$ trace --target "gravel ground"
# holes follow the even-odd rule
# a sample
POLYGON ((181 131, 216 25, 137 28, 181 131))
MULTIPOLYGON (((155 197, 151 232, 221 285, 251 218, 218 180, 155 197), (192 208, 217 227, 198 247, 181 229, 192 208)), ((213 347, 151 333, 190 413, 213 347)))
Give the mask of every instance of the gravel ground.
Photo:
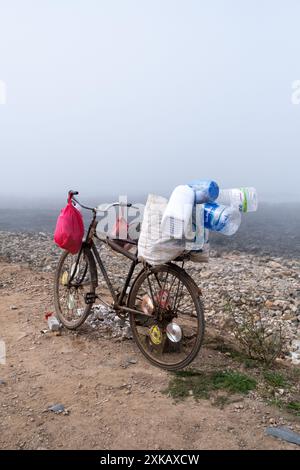
MULTIPOLYGON (((221 334, 230 334, 230 322, 232 313, 245 313, 256 308, 271 326, 281 327, 285 338, 284 354, 296 364, 300 361, 300 259, 296 259, 247 254, 236 251, 229 253, 211 250, 211 258, 208 264, 185 263, 185 268, 202 290, 205 302, 206 318, 207 323, 215 328, 221 334), (230 303, 231 309, 227 309, 230 303)), ((51 272, 55 270, 61 251, 54 244, 50 235, 42 232, 37 234, 0 232, 0 257, 13 263, 21 263, 36 271, 51 272)), ((127 274, 130 261, 104 247, 100 250, 104 261, 115 287, 121 286, 125 275, 127 274)), ((121 327, 116 321, 116 328, 121 327)))

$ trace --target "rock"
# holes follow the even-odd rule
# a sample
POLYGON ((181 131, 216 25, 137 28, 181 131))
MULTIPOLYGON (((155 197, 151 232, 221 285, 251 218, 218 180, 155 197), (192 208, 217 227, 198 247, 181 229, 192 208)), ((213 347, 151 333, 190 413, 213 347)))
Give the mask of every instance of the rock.
POLYGON ((294 351, 299 351, 300 353, 300 340, 298 339, 296 339, 292 341, 292 347, 294 351))
POLYGON ((277 262, 273 261, 269 261, 268 264, 269 267, 275 269, 281 269, 282 267, 282 265, 277 262))
POLYGON ((285 320, 297 321, 297 317, 293 314, 287 311, 287 312, 283 314, 282 318, 285 320))
POLYGON ((278 299, 274 301, 274 305, 277 307, 282 307, 282 308, 286 306, 286 301, 279 299, 278 299))
POLYGON ((137 360, 133 358, 130 358, 126 360, 123 366, 125 368, 129 367, 128 366, 132 364, 132 365, 137 363, 138 362, 137 360))
POLYGON ((291 352, 290 355, 291 356, 291 360, 292 364, 297 365, 299 365, 300 363, 300 354, 296 352, 291 352))
POLYGON ((237 410, 241 410, 244 409, 244 405, 240 404, 237 404, 233 407, 237 410))

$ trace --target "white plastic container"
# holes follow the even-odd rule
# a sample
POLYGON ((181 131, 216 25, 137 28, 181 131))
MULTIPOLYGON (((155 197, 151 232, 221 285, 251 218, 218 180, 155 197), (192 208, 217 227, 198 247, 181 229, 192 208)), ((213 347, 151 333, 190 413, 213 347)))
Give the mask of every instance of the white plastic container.
POLYGON ((59 331, 60 329, 60 324, 57 318, 52 313, 50 316, 49 314, 47 318, 48 326, 50 331, 59 331))
POLYGON ((169 238, 182 239, 186 236, 191 218, 193 206, 194 206, 195 198, 194 190, 187 185, 181 185, 176 187, 172 193, 162 217, 161 226, 163 235, 169 237, 169 238))

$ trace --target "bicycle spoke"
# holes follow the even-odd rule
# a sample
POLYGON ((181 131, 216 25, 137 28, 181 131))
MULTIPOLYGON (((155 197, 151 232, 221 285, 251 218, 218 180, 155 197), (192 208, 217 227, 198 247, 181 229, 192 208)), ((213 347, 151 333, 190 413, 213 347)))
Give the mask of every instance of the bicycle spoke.
POLYGON ((85 303, 85 294, 93 291, 93 286, 91 283, 91 276, 89 262, 88 258, 82 252, 78 260, 78 255, 73 255, 67 253, 62 256, 59 269, 56 276, 56 291, 55 289, 56 307, 57 313, 63 324, 69 328, 73 328, 82 323, 86 317, 91 307, 85 303))

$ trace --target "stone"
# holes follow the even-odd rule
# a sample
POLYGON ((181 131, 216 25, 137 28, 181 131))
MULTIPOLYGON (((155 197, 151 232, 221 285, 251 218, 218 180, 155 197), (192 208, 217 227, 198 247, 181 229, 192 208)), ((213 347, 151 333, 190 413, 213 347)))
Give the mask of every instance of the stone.
POLYGON ((139 361, 135 360, 137 359, 132 358, 128 359, 127 363, 128 362, 130 364, 135 364, 139 361))
POLYGON ((297 321, 297 317, 293 314, 289 312, 285 312, 287 313, 284 313, 282 317, 284 320, 288 320, 297 321))
POLYGON ((300 363, 300 354, 297 352, 292 352, 290 353, 291 359, 292 364, 297 365, 299 365, 300 363))
POLYGON ((279 263, 274 261, 269 261, 268 264, 269 267, 275 269, 281 269, 282 267, 283 266, 279 263))

